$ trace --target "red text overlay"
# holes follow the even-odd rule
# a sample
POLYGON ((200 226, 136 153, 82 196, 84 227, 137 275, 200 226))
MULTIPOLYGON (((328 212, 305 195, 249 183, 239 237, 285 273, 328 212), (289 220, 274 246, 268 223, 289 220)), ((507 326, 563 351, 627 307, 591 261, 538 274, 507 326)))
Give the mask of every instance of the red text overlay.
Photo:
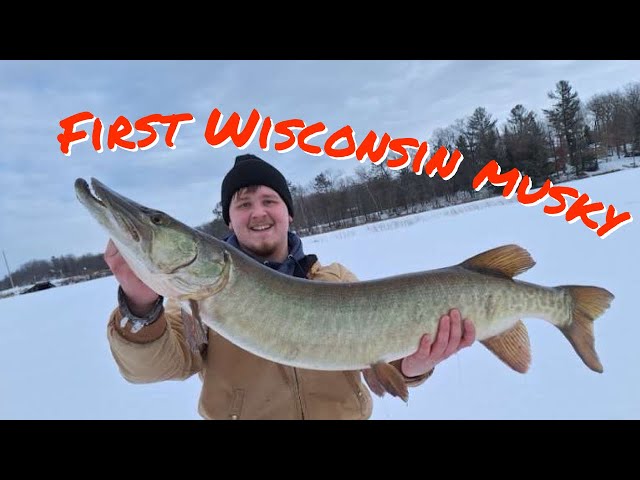
MULTIPOLYGON (((361 163, 368 160, 377 166, 386 161, 386 166, 393 170, 408 168, 418 176, 425 172, 430 178, 437 174, 446 181, 454 176, 464 158, 458 149, 450 153, 443 145, 431 154, 429 143, 408 137, 392 138, 385 132, 381 137, 371 130, 359 144, 353 129, 347 125, 331 133, 323 122, 317 122, 309 125, 301 119, 294 118, 275 122, 268 116, 264 119, 256 109, 251 110, 246 122, 234 111, 225 122, 223 113, 217 108, 210 113, 204 132, 204 139, 212 148, 220 148, 231 142, 240 150, 246 149, 258 136, 258 145, 264 151, 269 151, 272 145, 277 153, 289 152, 297 147, 307 154, 315 156, 325 155, 337 160, 354 158, 361 163), (417 150, 412 159, 406 148, 417 150), (395 152, 398 156, 388 157, 389 151, 395 152), (279 137, 272 141, 273 133, 279 137)), ((619 213, 614 206, 591 200, 589 195, 569 186, 555 185, 548 179, 539 190, 531 193, 531 179, 514 168, 504 174, 496 160, 490 160, 473 179, 473 188, 479 192, 488 182, 495 186, 504 186, 502 195, 506 198, 515 197, 521 205, 533 206, 551 198, 555 204, 544 206, 543 212, 550 216, 562 216, 569 223, 579 221, 603 239, 634 219, 629 212, 619 213), (598 219, 591 218, 601 214, 598 219)), ((132 122, 122 115, 107 127, 90 111, 75 113, 59 122, 62 132, 57 136, 62 154, 71 156, 71 146, 88 141, 96 152, 103 153, 105 144, 110 151, 121 149, 128 151, 146 150, 155 146, 161 139, 155 125, 167 126, 163 141, 168 148, 175 149, 175 140, 182 125, 196 122, 194 116, 189 113, 164 115, 158 114, 147 115, 132 122), (130 138, 137 132, 143 137, 135 141, 130 138), (83 124, 92 124, 87 130, 79 129, 83 124)))

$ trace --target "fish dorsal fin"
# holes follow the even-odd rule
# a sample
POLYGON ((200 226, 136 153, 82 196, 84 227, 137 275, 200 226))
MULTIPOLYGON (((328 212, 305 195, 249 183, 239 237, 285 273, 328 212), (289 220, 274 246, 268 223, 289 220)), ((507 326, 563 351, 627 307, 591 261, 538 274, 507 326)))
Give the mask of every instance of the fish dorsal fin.
POLYGON ((481 343, 505 363, 514 370, 520 373, 526 373, 530 365, 531 357, 530 346, 528 332, 524 323, 520 320, 510 329, 500 334, 481 341, 481 343))
POLYGON ((502 277, 511 278, 524 272, 534 266, 535 262, 530 255, 528 251, 517 245, 505 245, 481 253, 470 258, 461 263, 460 266, 470 270, 502 277))

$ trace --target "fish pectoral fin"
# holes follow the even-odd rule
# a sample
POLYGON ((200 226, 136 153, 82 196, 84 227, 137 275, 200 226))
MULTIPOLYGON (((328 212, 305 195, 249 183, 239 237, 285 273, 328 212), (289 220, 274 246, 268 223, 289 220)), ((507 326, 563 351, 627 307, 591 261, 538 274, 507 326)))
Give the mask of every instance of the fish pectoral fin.
POLYGON ((481 253, 470 258, 461 263, 460 266, 481 273, 489 274, 508 278, 512 278, 520 274, 533 267, 535 263, 528 251, 517 245, 505 245, 481 253))
POLYGON ((202 353, 204 344, 205 346, 208 342, 207 335, 201 320, 198 303, 193 300, 189 300, 191 314, 187 313, 183 307, 181 310, 181 317, 186 340, 192 352, 196 353, 198 352, 202 353))
POLYGON ((528 371, 531 361, 531 353, 528 332, 524 323, 520 320, 510 329, 500 334, 481 341, 482 344, 516 372, 525 373, 528 371))
POLYGON ((370 369, 363 371, 367 383, 373 392, 379 396, 383 396, 386 391, 393 396, 402 398, 405 403, 408 402, 409 392, 404 377, 394 366, 386 362, 381 361, 371 365, 370 369))
POLYGON ((199 309, 199 305, 196 300, 191 299, 190 298, 189 303, 191 309, 191 313, 194 318, 199 321, 201 321, 199 309))

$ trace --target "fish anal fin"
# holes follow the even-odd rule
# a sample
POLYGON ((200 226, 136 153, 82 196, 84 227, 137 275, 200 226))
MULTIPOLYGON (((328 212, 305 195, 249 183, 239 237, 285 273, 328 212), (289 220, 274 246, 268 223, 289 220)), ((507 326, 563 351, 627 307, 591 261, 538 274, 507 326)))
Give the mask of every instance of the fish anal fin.
POLYGON ((481 343, 494 354, 515 371, 521 373, 527 373, 531 362, 531 353, 528 332, 524 323, 520 320, 510 329, 498 335, 482 340, 481 343))
POLYGON ((405 403, 408 402, 409 392, 404 377, 395 367, 388 363, 381 361, 372 365, 369 372, 367 374, 373 376, 373 381, 369 382, 370 387, 373 385, 372 391, 381 397, 386 391, 393 396, 401 398, 405 403))
POLYGON ((490 274, 507 278, 512 278, 520 274, 533 267, 535 263, 528 251, 517 245, 510 244, 502 246, 483 252, 468 259, 460 264, 464 268, 482 273, 490 274))

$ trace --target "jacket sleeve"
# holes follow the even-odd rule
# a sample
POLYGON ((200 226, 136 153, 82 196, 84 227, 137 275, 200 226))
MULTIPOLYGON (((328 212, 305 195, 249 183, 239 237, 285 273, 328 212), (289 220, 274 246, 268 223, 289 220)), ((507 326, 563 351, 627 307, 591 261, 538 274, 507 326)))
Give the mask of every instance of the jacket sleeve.
POLYGON ((397 369, 398 369, 404 378, 405 382, 408 387, 415 387, 425 382, 433 373, 434 369, 431 370, 422 375, 414 377, 408 377, 403 374, 401 369, 401 365, 402 359, 400 359, 389 363, 392 365, 397 369))
POLYGON ((200 353, 192 352, 185 337, 182 320, 181 307, 178 301, 172 299, 168 299, 161 315, 154 323, 136 332, 132 332, 130 323, 121 326, 122 318, 118 308, 114 309, 109 319, 107 333, 110 350, 122 376, 131 383, 151 383, 169 380, 184 380, 201 370, 203 361, 200 353))
MULTIPOLYGON (((322 272, 322 279, 327 281, 350 282, 359 281, 355 274, 339 263, 334 263, 327 266, 322 272)), ((389 363, 392 365, 401 373, 408 387, 415 387, 425 382, 432 374, 434 370, 433 369, 420 376, 412 377, 408 377, 403 374, 401 368, 402 359, 400 359, 389 363)))

